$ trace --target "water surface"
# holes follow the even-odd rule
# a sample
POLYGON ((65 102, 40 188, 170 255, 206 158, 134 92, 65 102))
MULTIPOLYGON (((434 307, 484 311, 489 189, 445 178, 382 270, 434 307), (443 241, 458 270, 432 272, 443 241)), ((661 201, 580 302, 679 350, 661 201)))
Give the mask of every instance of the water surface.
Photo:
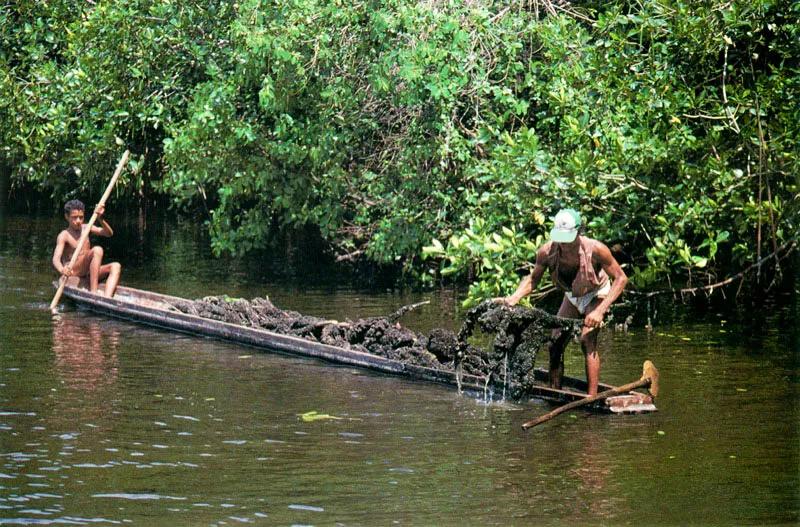
MULTIPOLYGON (((604 329, 601 335, 602 380, 618 384, 635 380, 645 359, 654 360, 662 375, 658 414, 620 417, 574 411, 527 433, 518 425, 552 408, 543 402, 485 402, 447 388, 160 330, 83 312, 66 303, 55 317, 46 308, 52 296, 50 256, 61 221, 11 216, 0 222, 0 524, 267 525, 791 525, 799 521, 798 296, 754 310, 739 308, 721 314, 688 312, 656 319, 651 332, 638 317, 629 331, 604 329), (340 418, 305 422, 300 416, 310 410, 340 418)), ((268 296, 279 306, 313 315, 341 319, 387 314, 412 301, 431 300, 431 304, 408 315, 402 322, 420 333, 437 326, 458 328, 458 291, 406 292, 336 270, 325 261, 277 251, 242 260, 211 258, 199 226, 166 218, 146 224, 122 218, 115 223, 116 237, 104 241, 108 257, 124 263, 122 284, 191 298, 220 293, 243 297, 268 296)), ((583 375, 583 359, 573 343, 567 356, 567 374, 583 375)))

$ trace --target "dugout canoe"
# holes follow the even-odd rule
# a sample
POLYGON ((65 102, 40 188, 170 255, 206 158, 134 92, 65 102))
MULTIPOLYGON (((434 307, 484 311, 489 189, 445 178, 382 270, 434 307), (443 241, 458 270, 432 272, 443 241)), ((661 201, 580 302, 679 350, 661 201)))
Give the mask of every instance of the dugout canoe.
MULTIPOLYGON (((64 289, 63 295, 81 308, 102 314, 174 331, 218 339, 271 351, 322 360, 331 363, 368 369, 377 372, 448 385, 481 396, 500 397, 504 387, 498 382, 487 386, 484 378, 466 374, 458 376, 455 372, 408 364, 392 359, 260 329, 233 324, 184 313, 173 307, 173 303, 187 300, 181 298, 122 286, 118 286, 113 299, 92 293, 75 283, 73 278, 64 289)), ((541 384, 533 388, 532 397, 561 404, 585 398, 587 385, 583 379, 565 376, 561 390, 547 386, 547 371, 537 368, 535 377, 541 384)), ((593 407, 597 410, 615 413, 643 413, 657 411, 651 396, 637 392, 611 397, 593 407)), ((600 391, 611 389, 611 385, 600 383, 600 391)))

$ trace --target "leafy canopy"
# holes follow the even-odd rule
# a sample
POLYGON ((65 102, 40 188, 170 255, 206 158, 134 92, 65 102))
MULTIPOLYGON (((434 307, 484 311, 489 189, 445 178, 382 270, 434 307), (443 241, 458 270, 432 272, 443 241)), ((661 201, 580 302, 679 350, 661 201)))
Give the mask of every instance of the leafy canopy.
POLYGON ((214 251, 238 254, 266 245, 277 229, 315 225, 342 259, 364 257, 376 263, 397 265, 428 283, 440 277, 471 280, 470 300, 508 293, 544 239, 551 217, 560 207, 573 206, 589 220, 589 235, 618 246, 635 285, 646 288, 662 280, 714 280, 772 252, 797 233, 800 69, 797 64, 799 5, 791 1, 749 0, 602 2, 392 1, 348 3, 339 0, 143 1, 82 3, 24 0, 0 8, 0 130, 3 164, 12 169, 15 186, 50 190, 59 201, 100 188, 123 143, 132 146, 136 162, 123 191, 140 197, 163 196, 181 207, 206 209, 214 251))

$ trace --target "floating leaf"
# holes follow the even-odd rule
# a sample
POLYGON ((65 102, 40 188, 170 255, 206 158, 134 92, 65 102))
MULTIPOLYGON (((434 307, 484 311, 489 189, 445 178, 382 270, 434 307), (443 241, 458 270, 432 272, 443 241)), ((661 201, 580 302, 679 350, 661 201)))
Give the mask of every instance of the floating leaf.
POLYGON ((736 388, 736 391, 739 392, 746 392, 749 391, 745 388, 736 388))
POLYGON ((660 430, 656 433, 661 436, 665 436, 667 432, 660 430))
POLYGON ((300 415, 303 421, 308 422, 319 420, 341 420, 344 418, 328 415, 330 414, 320 414, 316 411, 310 411, 300 415))

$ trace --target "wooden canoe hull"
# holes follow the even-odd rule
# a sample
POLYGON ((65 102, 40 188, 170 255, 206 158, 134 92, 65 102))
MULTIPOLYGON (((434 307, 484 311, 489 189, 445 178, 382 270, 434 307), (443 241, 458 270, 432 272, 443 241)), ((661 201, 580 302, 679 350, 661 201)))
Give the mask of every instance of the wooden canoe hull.
MULTIPOLYGON (((363 368, 377 372, 444 384, 489 397, 502 392, 503 387, 497 384, 486 386, 485 379, 463 373, 459 379, 455 372, 407 364, 380 356, 328 345, 296 337, 200 317, 181 312, 172 306, 172 302, 186 300, 180 298, 121 286, 117 288, 114 298, 107 298, 90 292, 69 282, 62 294, 80 307, 99 313, 148 325, 175 331, 223 340, 267 350, 323 360, 327 362, 363 368)), ((562 390, 547 387, 547 371, 536 369, 535 378, 543 384, 534 388, 532 397, 563 403, 585 398, 586 382, 580 379, 565 376, 562 390)), ((646 395, 634 392, 630 395, 609 398, 603 403, 596 405, 595 409, 619 413, 636 413, 656 411, 652 399, 646 395)), ((601 384, 600 390, 612 389, 611 385, 601 384)))

